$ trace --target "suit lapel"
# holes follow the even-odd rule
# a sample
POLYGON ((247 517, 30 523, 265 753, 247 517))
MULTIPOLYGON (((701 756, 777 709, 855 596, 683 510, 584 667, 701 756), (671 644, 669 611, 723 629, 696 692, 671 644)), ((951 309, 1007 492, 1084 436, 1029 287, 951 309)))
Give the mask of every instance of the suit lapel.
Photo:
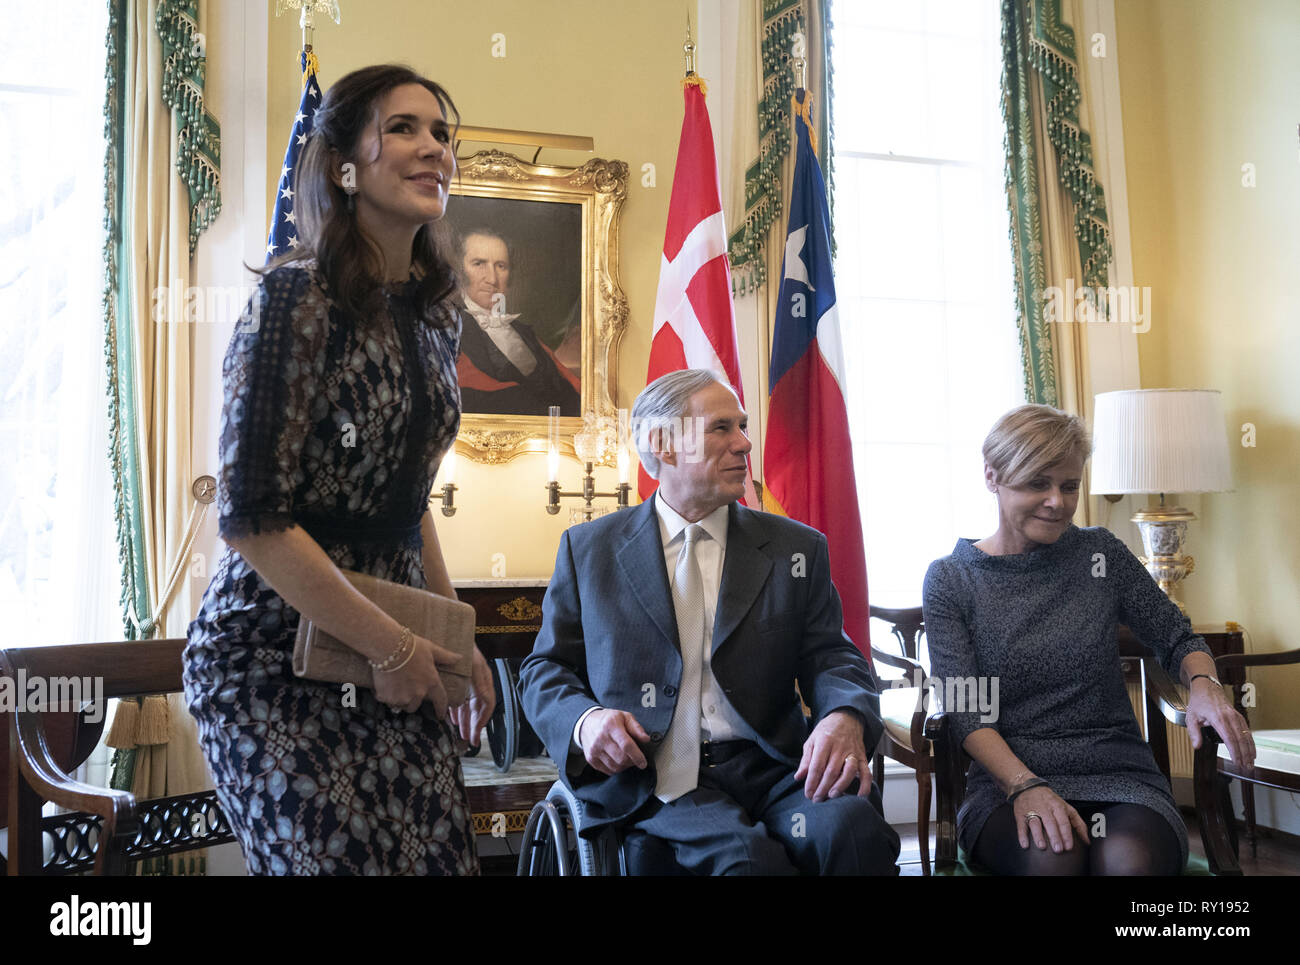
POLYGON ((661 534, 654 505, 657 494, 632 512, 633 517, 624 531, 626 540, 615 556, 623 573, 623 581, 669 643, 680 651, 675 614, 667 575, 661 534))
POLYGON ((714 655, 727 640, 753 606, 769 577, 773 567, 772 561, 759 549, 769 541, 754 512, 734 503, 730 508, 726 551, 714 625, 713 648, 714 655))

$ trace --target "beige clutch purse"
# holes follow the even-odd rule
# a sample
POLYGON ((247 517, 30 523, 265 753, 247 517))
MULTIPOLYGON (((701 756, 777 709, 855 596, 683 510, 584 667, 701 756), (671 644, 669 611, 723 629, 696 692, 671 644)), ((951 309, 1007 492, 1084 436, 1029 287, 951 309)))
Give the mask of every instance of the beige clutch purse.
MULTIPOLYGON (((416 636, 425 638, 457 653, 460 659, 454 667, 439 666, 439 672, 451 708, 463 703, 467 695, 474 646, 475 612, 472 606, 434 593, 344 569, 343 574, 359 592, 399 623, 410 628, 416 636)), ((304 618, 300 622, 292 658, 295 676, 331 683, 352 683, 373 690, 375 672, 366 657, 304 618)))

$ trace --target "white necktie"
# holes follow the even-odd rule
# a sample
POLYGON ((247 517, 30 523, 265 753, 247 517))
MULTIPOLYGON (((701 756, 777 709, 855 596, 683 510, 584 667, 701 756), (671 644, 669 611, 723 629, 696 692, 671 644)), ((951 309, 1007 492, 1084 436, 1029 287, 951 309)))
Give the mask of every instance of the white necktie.
POLYGON ((656 755, 657 781, 655 796, 668 803, 697 787, 700 761, 701 713, 701 686, 704 634, 703 582, 696 554, 698 541, 709 538, 707 532, 697 524, 690 524, 686 528, 674 575, 673 597, 683 668, 674 716, 663 744, 656 755))
POLYGON ((532 374, 538 363, 532 351, 514 328, 512 322, 521 315, 499 313, 484 309, 476 303, 467 300, 467 304, 473 316, 495 345, 520 372, 526 377, 532 374))

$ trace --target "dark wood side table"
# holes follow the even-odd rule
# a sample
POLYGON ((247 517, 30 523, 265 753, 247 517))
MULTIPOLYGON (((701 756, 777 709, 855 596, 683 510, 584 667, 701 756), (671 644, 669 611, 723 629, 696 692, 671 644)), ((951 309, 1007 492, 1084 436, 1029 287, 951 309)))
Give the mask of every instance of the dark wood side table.
MULTIPOLYGON (((545 578, 477 579, 452 580, 459 599, 476 608, 476 643, 493 669, 497 690, 497 708, 487 728, 488 743, 498 770, 508 771, 518 756, 545 753, 523 714, 516 681, 517 666, 531 651, 541 626, 542 602, 549 581, 545 578)), ((494 815, 504 813, 507 832, 522 831, 534 803, 545 798, 551 784, 546 782, 470 786, 467 791, 476 834, 492 834, 494 815)))

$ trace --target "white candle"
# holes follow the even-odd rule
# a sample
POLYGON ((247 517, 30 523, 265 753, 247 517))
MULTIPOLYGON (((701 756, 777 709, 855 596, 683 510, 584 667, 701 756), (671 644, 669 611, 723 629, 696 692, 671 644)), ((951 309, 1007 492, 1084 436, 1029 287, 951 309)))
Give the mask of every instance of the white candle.
POLYGON ((617 457, 619 484, 629 483, 630 458, 629 453, 629 411, 625 408, 618 408, 617 413, 617 457))
POLYGON ((456 462, 456 452, 454 444, 444 456, 441 465, 441 476, 443 485, 454 485, 455 480, 456 462))
POLYGON ((548 482, 554 482, 558 480, 559 455, 559 428, 560 406, 549 406, 548 433, 548 456, 547 460, 548 482))

